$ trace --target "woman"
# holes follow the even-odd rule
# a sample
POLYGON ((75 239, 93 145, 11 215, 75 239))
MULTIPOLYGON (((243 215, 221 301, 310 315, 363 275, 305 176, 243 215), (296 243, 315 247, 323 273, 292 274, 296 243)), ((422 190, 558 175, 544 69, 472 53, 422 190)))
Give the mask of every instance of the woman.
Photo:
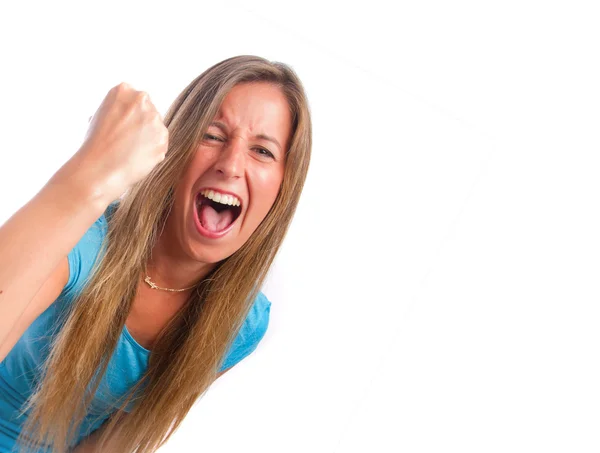
POLYGON ((256 57, 245 56, 228 59, 208 69, 181 92, 162 121, 147 96, 122 83, 109 92, 93 118, 83 146, 28 203, 0 228, 0 411, 0 452, 18 443, 30 451, 85 451, 152 452, 162 445, 215 378, 252 351, 265 332, 270 304, 259 290, 290 223, 306 177, 311 149, 311 121, 302 83, 289 67, 256 57), (16 418, 21 405, 24 413, 16 418))

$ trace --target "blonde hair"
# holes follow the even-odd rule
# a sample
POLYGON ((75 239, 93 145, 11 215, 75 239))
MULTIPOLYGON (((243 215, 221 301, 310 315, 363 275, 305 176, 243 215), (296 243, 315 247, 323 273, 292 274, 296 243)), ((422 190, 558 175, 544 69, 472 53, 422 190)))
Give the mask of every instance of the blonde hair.
POLYGON ((238 83, 267 82, 277 85, 286 96, 292 113, 292 135, 286 156, 283 182, 273 206, 257 229, 242 247, 222 262, 196 287, 184 307, 162 330, 152 350, 146 372, 126 396, 120 409, 124 410, 130 401, 135 403, 127 417, 121 421, 120 412, 109 418, 100 443, 118 430, 116 452, 151 452, 163 445, 177 428, 194 403, 212 384, 262 284, 292 220, 308 170, 312 143, 311 119, 305 92, 295 72, 288 65, 253 56, 238 56, 216 64, 197 77, 181 92, 166 114, 165 123, 169 131, 169 147, 165 160, 126 193, 108 223, 108 231, 89 281, 73 305, 56 337, 42 373, 40 384, 23 409, 32 410, 18 439, 21 446, 52 446, 53 451, 63 452, 73 443, 124 327, 135 296, 140 270, 144 268, 172 205, 174 187, 227 93, 238 83))

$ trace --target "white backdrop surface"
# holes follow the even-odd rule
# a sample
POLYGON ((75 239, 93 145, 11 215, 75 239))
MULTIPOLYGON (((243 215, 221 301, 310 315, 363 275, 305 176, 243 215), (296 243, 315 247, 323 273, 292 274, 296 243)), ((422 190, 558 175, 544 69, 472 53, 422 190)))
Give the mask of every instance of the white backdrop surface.
POLYGON ((217 61, 239 54, 253 54, 291 64, 305 84, 313 114, 314 144, 311 168, 298 213, 264 290, 272 302, 270 328, 256 351, 218 381, 197 404, 162 452, 291 452, 332 453, 361 452, 595 452, 600 449, 599 278, 600 274, 598 128, 600 117, 599 16, 591 3, 514 1, 502 2, 301 2, 256 2, 105 2, 98 4, 55 2, 8 3, 0 5, 0 126, 2 146, 0 223, 31 198, 80 145, 88 120, 110 88, 123 80, 148 93, 162 114, 188 82, 217 61))

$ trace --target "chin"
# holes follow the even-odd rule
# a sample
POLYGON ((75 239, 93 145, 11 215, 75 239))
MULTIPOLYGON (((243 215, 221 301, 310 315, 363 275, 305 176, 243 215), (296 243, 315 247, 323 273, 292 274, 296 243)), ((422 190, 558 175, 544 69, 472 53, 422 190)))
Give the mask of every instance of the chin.
POLYGON ((223 246, 219 246, 215 244, 208 245, 204 244, 200 244, 196 243, 189 244, 189 256, 195 261, 207 264, 217 264, 233 255, 239 248, 233 250, 223 244, 223 246))

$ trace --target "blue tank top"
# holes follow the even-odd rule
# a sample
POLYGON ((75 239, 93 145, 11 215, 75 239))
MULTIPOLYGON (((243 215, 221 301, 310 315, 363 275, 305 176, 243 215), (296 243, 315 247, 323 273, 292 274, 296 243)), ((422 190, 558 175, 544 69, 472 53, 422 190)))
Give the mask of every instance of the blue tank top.
MULTIPOLYGON (((106 217, 114 207, 114 203, 88 230, 69 254, 68 259, 70 275, 67 283, 59 296, 31 325, 24 333, 0 365, 0 453, 10 452, 29 412, 19 417, 18 411, 30 395, 38 382, 39 375, 37 369, 47 357, 51 341, 55 334, 52 330, 58 316, 64 312, 85 286, 108 226, 106 217)), ((80 428, 76 443, 98 428, 118 406, 117 400, 128 392, 139 380, 147 368, 150 352, 135 341, 125 326, 91 406, 80 428)), ((220 371, 230 368, 254 351, 267 329, 271 304, 263 293, 259 293, 241 329, 228 352, 220 371)), ((127 411, 131 410, 133 402, 127 407, 127 411)))

